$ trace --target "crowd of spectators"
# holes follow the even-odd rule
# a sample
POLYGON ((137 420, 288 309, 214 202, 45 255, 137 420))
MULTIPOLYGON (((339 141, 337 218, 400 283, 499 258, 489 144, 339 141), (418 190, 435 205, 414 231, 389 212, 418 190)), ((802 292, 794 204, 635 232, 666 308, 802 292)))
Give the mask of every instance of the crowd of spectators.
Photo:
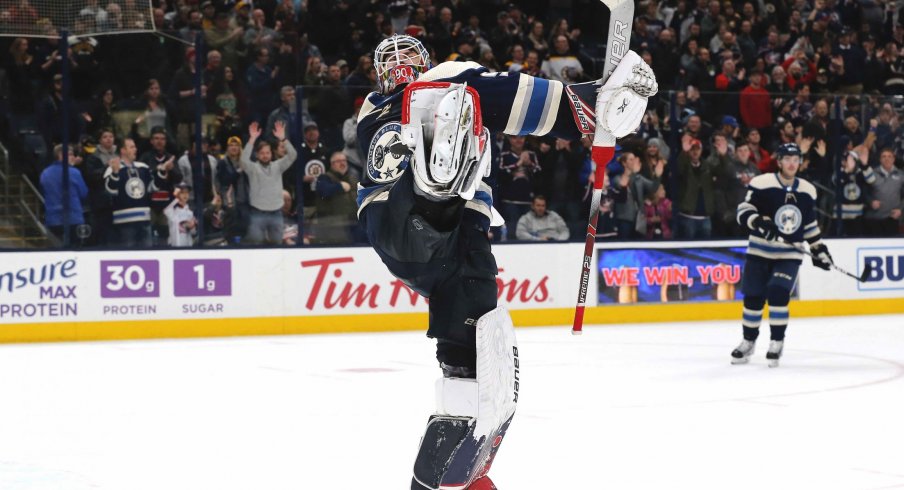
MULTIPOLYGON (((472 1, 464 0, 213 0, 153 0, 146 14, 131 1, 78 0, 70 6, 71 109, 68 121, 72 164, 80 178, 70 180, 70 225, 89 224, 85 245, 193 246, 204 235, 206 244, 360 243, 354 209, 355 190, 365 158, 356 145, 356 115, 366 94, 377 87, 371 51, 380 40, 397 32, 421 38, 435 61, 475 61, 492 71, 522 72, 568 83, 598 79, 604 54, 601 33, 584 30, 581 13, 599 3, 579 0, 472 1), (203 106, 201 155, 196 155, 197 99, 203 106), (200 94, 195 91, 196 60, 202 58, 200 94), (154 26, 155 32, 101 35, 154 26), (298 85, 304 86, 302 101, 296 99, 298 85)), ((777 169, 773 152, 780 143, 797 141, 805 155, 801 175, 819 186, 823 222, 835 234, 883 236, 900 234, 904 189, 904 17, 894 2, 881 0, 645 0, 637 3, 630 45, 653 67, 661 87, 636 135, 621 141, 617 159, 606 167, 599 238, 642 239, 741 237, 745 233, 733 220, 750 178, 777 169)), ((57 179, 61 157, 63 85, 56 18, 25 0, 0 0, 0 33, 32 25, 47 37, 0 38, 4 61, 0 81, 3 114, 0 135, 45 193, 47 226, 59 233, 62 194, 57 179)), ((582 239, 594 176, 588 142, 499 135, 493 140, 495 201, 507 224, 494 232, 496 240, 582 239)))

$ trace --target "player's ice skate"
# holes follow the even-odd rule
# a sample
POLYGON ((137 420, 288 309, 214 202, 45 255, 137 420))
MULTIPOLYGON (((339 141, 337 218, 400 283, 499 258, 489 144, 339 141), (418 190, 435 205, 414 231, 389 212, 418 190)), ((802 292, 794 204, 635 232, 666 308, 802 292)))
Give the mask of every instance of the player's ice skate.
POLYGON ((783 341, 771 340, 766 356, 768 363, 769 367, 773 368, 779 366, 779 362, 782 355, 783 347, 783 341))
POLYGON ((731 364, 745 364, 749 362, 749 358, 754 354, 755 348, 755 341, 752 341, 744 339, 731 353, 731 364))

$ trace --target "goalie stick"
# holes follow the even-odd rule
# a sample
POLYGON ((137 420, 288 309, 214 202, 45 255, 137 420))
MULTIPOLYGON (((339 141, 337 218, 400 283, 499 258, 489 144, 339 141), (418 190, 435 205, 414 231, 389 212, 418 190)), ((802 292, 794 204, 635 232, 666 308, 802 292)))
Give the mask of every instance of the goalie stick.
MULTIPOLYGON (((595 177, 583 259, 578 298, 572 330, 572 334, 579 335, 582 331, 583 319, 590 278, 598 217, 606 165, 613 158, 615 147, 615 137, 603 130, 601 125, 597 123, 591 155, 596 165, 595 177)), ((628 50, 634 15, 634 0, 601 0, 609 9, 610 13, 604 69, 600 84, 604 84, 628 50)))

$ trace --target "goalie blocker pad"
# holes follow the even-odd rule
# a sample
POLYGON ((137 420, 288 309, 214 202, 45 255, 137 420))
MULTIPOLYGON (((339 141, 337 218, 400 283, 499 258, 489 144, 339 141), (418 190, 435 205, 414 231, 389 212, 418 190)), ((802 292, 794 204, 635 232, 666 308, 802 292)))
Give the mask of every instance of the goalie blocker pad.
POLYGON ((520 372, 518 350, 511 318, 504 307, 499 307, 478 318, 476 329, 477 363, 477 380, 454 378, 441 379, 437 384, 437 414, 430 417, 415 463, 411 490, 463 490, 487 473, 515 413, 520 385, 520 372))

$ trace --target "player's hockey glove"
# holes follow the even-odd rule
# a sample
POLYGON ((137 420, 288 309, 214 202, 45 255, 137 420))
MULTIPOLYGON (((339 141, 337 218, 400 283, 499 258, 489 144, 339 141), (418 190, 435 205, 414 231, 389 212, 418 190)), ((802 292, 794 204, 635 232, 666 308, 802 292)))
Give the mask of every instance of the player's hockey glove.
POLYGON ((825 270, 829 270, 833 264, 833 260, 825 244, 820 243, 811 247, 812 261, 814 266, 825 270))
POLYGON ((752 223, 753 226, 751 230, 760 233, 764 239, 769 241, 777 239, 779 235, 778 229, 773 221, 767 217, 757 216, 752 223))

